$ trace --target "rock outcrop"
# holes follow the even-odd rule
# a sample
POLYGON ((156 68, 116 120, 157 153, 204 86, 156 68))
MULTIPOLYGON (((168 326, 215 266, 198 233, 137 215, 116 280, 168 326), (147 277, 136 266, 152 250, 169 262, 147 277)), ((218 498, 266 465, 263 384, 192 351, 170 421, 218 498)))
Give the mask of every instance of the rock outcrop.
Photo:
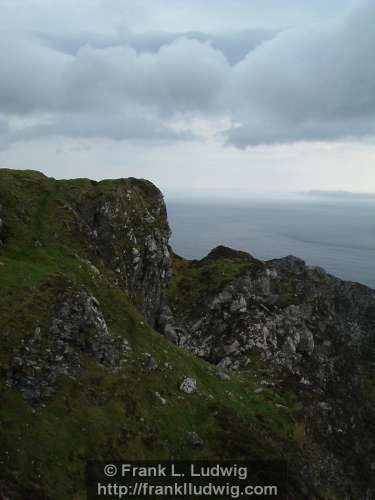
POLYGON ((28 245, 38 248, 48 247, 59 244, 69 245, 75 256, 91 265, 94 271, 104 268, 113 272, 113 283, 127 292, 133 302, 142 312, 152 325, 156 322, 164 302, 165 291, 170 279, 171 263, 168 241, 170 234, 165 204, 161 193, 150 181, 131 178, 96 182, 83 179, 68 181, 59 181, 48 178, 37 172, 23 172, 3 170, 2 177, 8 179, 0 196, 0 241, 2 237, 3 217, 9 217, 9 234, 11 241, 22 236, 28 245))
POLYGON ((65 210, 73 214, 80 232, 87 239, 94 259, 99 257, 117 276, 117 283, 126 290, 151 324, 155 323, 163 303, 164 292, 170 277, 170 252, 168 246, 168 241, 170 234, 165 206, 161 192, 150 181, 131 179, 111 181, 109 191, 102 193, 96 184, 78 200, 72 200, 64 205, 65 210))
POLYGON ((186 262, 181 272, 181 259, 177 258, 177 277, 169 307, 163 311, 161 326, 166 336, 185 349, 223 369, 242 370, 261 368, 260 375, 273 386, 293 387, 303 405, 304 421, 304 445, 307 461, 303 471, 310 488, 321 488, 328 483, 341 491, 342 498, 363 498, 363 483, 374 493, 373 471, 375 466, 375 395, 372 388, 375 372, 375 291, 361 285, 342 281, 329 275, 320 268, 309 267, 301 259, 291 256, 262 263, 248 255, 220 247, 198 262, 186 262), (185 293, 185 287, 193 275, 198 290, 213 268, 218 275, 226 268, 242 269, 239 276, 213 290, 208 288, 190 308, 189 297, 183 303, 177 299, 185 293), (315 460, 308 451, 314 449, 315 460))
POLYGON ((66 298, 55 306, 46 329, 36 327, 34 331, 16 352, 7 381, 9 386, 13 387, 21 393, 24 398, 32 403, 37 404, 52 395, 55 391, 58 378, 63 376, 75 379, 79 376, 82 366, 81 355, 86 354, 92 357, 97 363, 114 371, 118 371, 126 360, 126 356, 130 348, 127 340, 122 337, 116 338, 109 334, 108 328, 98 301, 84 289, 77 291, 67 288, 66 293, 66 298))

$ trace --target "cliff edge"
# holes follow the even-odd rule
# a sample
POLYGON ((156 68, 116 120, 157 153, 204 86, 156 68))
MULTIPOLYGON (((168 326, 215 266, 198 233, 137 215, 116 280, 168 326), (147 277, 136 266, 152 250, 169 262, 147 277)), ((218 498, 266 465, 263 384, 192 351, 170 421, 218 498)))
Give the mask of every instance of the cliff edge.
POLYGON ((87 460, 156 459, 280 459, 289 463, 289 498, 293 500, 333 499, 368 500, 375 497, 375 437, 374 433, 375 401, 375 291, 361 285, 344 282, 291 256, 265 263, 244 252, 220 246, 200 261, 188 261, 173 254, 168 242, 170 234, 162 193, 147 180, 128 179, 93 181, 85 179, 55 180, 33 171, 1 170, 0 180, 0 498, 59 500, 85 498, 85 467, 87 460))

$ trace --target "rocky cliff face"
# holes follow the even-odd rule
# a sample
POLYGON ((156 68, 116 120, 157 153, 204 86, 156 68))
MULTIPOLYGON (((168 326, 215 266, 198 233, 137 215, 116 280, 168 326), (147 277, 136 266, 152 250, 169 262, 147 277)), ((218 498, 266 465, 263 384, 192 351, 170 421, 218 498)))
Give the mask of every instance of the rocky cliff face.
POLYGON ((64 205, 64 209, 73 214, 79 231, 88 244, 94 259, 98 258, 117 275, 117 284, 127 291, 150 323, 154 324, 163 302, 163 296, 170 277, 170 255, 168 247, 168 241, 170 233, 163 197, 159 190, 147 180, 123 179, 118 181, 112 181, 110 189, 103 193, 96 183, 79 199, 73 199, 64 205))
POLYGON ((374 493, 375 447, 375 402, 373 385, 375 370, 375 291, 359 284, 344 282, 327 274, 324 270, 307 266, 301 259, 292 256, 266 262, 261 262, 242 252, 220 247, 200 262, 184 262, 177 258, 174 290, 170 297, 171 308, 165 308, 161 327, 166 335, 182 347, 224 369, 237 370, 256 369, 266 385, 293 387, 303 405, 302 442, 306 462, 302 468, 309 493, 329 487, 340 492, 340 498, 371 498, 374 493), (192 277, 198 284, 216 274, 223 278, 212 291, 209 287, 199 294, 198 300, 190 294, 181 301, 192 277), (194 308, 189 307, 193 300, 194 308))
POLYGON ((87 180, 55 181, 38 173, 0 170, 0 463, 0 497, 35 500, 84 498, 84 470, 87 459, 156 458, 280 459, 289 461, 290 500, 372 500, 375 496, 375 292, 363 286, 341 281, 293 256, 263 263, 246 253, 219 246, 201 261, 188 261, 173 255, 168 245, 169 230, 164 202, 160 191, 146 180, 126 179, 96 182, 87 180))
POLYGON ((55 181, 35 172, 24 175, 15 175, 10 171, 3 171, 3 177, 10 180, 4 185, 1 202, 4 208, 0 228, 0 239, 2 233, 9 232, 10 242, 21 234, 34 247, 48 247, 51 243, 71 245, 71 250, 76 250, 76 257, 88 265, 92 265, 93 272, 100 274, 100 268, 104 267, 113 273, 113 282, 127 292, 136 306, 140 309, 151 324, 155 322, 159 313, 170 276, 171 263, 168 242, 170 234, 165 206, 161 192, 150 181, 131 178, 98 182, 85 180, 67 181, 55 181))

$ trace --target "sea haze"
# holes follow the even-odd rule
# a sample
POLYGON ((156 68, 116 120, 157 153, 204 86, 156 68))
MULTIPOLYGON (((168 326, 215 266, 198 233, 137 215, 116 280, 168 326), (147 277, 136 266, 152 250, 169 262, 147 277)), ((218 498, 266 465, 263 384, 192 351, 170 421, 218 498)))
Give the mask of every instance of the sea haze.
POLYGON ((190 259, 200 259, 216 246, 222 244, 248 252, 260 259, 265 260, 285 256, 291 254, 302 258, 310 265, 321 266, 333 275, 348 280, 362 283, 375 289, 375 200, 370 197, 324 196, 314 193, 290 199, 266 199, 253 197, 244 201, 181 201, 171 200, 167 201, 169 219, 172 230, 171 244, 177 254, 190 259))

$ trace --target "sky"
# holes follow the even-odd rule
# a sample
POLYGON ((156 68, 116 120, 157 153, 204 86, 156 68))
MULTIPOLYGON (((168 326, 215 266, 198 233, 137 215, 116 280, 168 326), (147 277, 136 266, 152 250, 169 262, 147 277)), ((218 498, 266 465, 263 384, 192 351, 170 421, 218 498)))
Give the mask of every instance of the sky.
POLYGON ((205 193, 282 192, 316 189, 375 192, 375 1, 369 0, 172 0, 0 0, 0 168, 36 169, 56 178, 87 177, 95 179, 133 176, 151 179, 167 194, 205 193))

